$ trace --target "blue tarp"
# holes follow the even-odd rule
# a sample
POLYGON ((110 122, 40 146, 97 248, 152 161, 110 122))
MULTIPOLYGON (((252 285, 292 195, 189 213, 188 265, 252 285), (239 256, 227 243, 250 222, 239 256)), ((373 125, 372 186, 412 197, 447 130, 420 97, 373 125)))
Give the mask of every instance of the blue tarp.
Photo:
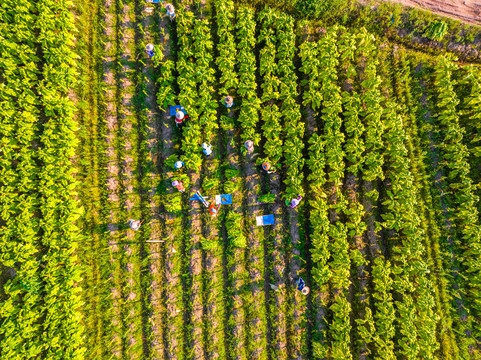
POLYGON ((275 221, 273 213, 272 215, 258 216, 256 218, 257 226, 272 225, 274 225, 275 221))
POLYGON ((185 115, 188 115, 186 111, 183 106, 179 105, 174 105, 176 106, 170 106, 169 109, 170 113, 169 111, 170 116, 175 116, 177 110, 183 111, 185 115))
POLYGON ((216 195, 215 200, 216 200, 216 204, 228 205, 232 204, 232 195, 230 194, 222 194, 220 195, 216 195))

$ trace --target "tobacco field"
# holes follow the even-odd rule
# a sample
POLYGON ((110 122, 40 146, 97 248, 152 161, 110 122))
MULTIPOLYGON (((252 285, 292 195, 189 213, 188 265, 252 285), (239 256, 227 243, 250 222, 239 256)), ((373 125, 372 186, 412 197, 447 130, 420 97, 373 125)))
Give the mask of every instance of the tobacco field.
POLYGON ((320 25, 275 8, 249 6, 245 0, 173 1, 176 17, 171 22, 164 5, 135 0, 4 0, 0 2, 0 359, 17 360, 121 359, 184 360, 418 359, 429 360, 481 359, 481 228, 479 219, 481 166, 481 69, 479 63, 463 61, 446 51, 436 55, 407 47, 373 33, 354 20, 350 26, 332 23, 320 25), (232 194, 233 205, 222 205, 216 218, 198 201, 189 200, 197 190, 210 199, 219 194, 232 194), (182 104, 190 117, 178 128, 168 107, 182 104), (255 217, 274 214, 275 225, 257 226, 255 217), (310 290, 307 296, 296 289, 296 279, 301 276, 310 290), (144 221, 137 232, 127 226, 130 218, 144 221), (300 194, 303 198, 295 209, 285 204, 300 194), (212 155, 204 156, 201 144, 212 143, 212 155), (181 179, 186 187, 184 194, 170 184, 181 179), (235 99, 232 111, 223 104, 227 94, 235 99), (260 167, 267 161, 277 170, 269 174, 260 167), (144 48, 153 43, 155 55, 150 59, 144 48), (254 152, 248 153, 243 143, 254 141, 254 152), (273 201, 259 204, 258 197, 267 194, 273 201), (186 166, 176 171, 173 164, 180 159, 186 166))

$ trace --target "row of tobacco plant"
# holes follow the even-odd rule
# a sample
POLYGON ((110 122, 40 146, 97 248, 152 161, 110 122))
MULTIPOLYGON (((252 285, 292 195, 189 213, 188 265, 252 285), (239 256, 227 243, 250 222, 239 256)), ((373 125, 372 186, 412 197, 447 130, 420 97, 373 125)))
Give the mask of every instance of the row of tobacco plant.
POLYGON ((26 1, 3 3, 0 12, 2 38, 0 42, 2 76, 1 99, 2 165, 1 194, 2 212, 1 261, 4 267, 10 268, 10 277, 4 285, 1 304, 0 349, 3 358, 17 359, 38 357, 52 359, 82 359, 85 352, 82 336, 83 331, 77 310, 80 306, 78 283, 81 279, 75 252, 80 238, 78 229, 74 223, 81 212, 76 195, 71 159, 74 155, 76 144, 73 102, 68 98, 68 90, 75 81, 75 55, 72 50, 74 23, 68 2, 44 0, 33 3, 26 1))

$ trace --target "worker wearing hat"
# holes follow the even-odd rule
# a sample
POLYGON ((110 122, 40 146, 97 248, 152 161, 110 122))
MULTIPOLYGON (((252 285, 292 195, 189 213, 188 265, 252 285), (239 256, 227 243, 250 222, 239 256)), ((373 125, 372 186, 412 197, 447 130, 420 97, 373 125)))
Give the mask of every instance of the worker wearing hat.
POLYGON ((292 208, 293 208, 297 207, 302 199, 302 197, 301 195, 297 195, 297 198, 292 199, 290 202, 287 199, 286 201, 286 205, 288 205, 292 208))
POLYGON ((181 168, 185 166, 184 162, 182 161, 176 161, 174 165, 174 166, 176 170, 180 170, 181 168))
POLYGON ((249 140, 247 140, 244 145, 245 145, 245 149, 246 148, 248 153, 250 153, 254 151, 254 145, 253 141, 249 140))
POLYGON ((165 6, 167 13, 167 14, 170 18, 170 19, 172 22, 175 18, 176 17, 175 10, 172 4, 166 4, 165 6))
POLYGON ((216 217, 218 213, 218 209, 219 211, 220 206, 216 206, 216 205, 213 201, 213 204, 212 202, 209 208, 209 213, 214 217, 216 217))
POLYGON ((266 171, 269 174, 275 172, 275 169, 271 167, 271 164, 268 162, 264 162, 262 165, 262 169, 266 171), (272 168, 272 170, 270 169, 272 168))
POLYGON ((231 96, 226 96, 224 100, 225 101, 225 105, 228 109, 232 108, 235 104, 234 105, 233 97, 231 96))
POLYGON ((303 279, 299 277, 296 281, 297 286, 297 290, 301 291, 303 295, 305 295, 309 294, 309 288, 305 285, 305 281, 303 279))
POLYGON ((176 188, 179 192, 185 192, 185 188, 183 184, 183 182, 182 180, 178 181, 179 180, 175 180, 172 182, 172 186, 176 188))
POLYGON ((211 144, 203 143, 202 145, 203 151, 206 156, 209 156, 212 152, 212 146, 211 144))
POLYGON ((135 231, 139 230, 139 229, 141 225, 141 221, 139 220, 137 220, 129 219, 128 224, 131 229, 135 231))
POLYGON ((154 45, 150 43, 146 45, 146 50, 150 58, 152 58, 155 54, 154 49, 154 45))
POLYGON ((183 125, 183 121, 185 117, 185 115, 183 111, 177 110, 175 116, 175 123, 177 127, 183 125))

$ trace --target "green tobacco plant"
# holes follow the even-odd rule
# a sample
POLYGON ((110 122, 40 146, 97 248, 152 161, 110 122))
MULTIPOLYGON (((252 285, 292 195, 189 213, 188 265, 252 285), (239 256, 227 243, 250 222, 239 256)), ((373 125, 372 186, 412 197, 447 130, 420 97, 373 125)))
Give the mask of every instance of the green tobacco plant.
POLYGON ((238 247, 242 248, 246 247, 247 243, 247 239, 243 231, 243 213, 236 213, 232 211, 229 211, 226 216, 226 224, 227 232, 229 239, 234 247, 238 247))
POLYGON ((448 31, 448 28, 447 24, 443 21, 431 21, 425 28, 424 32, 424 36, 432 40, 439 41, 440 41, 444 38, 448 31))
POLYGON ((214 239, 202 237, 201 236, 200 240, 202 247, 205 250, 211 251, 215 250, 219 250, 221 246, 220 247, 220 243, 218 239, 214 239))

